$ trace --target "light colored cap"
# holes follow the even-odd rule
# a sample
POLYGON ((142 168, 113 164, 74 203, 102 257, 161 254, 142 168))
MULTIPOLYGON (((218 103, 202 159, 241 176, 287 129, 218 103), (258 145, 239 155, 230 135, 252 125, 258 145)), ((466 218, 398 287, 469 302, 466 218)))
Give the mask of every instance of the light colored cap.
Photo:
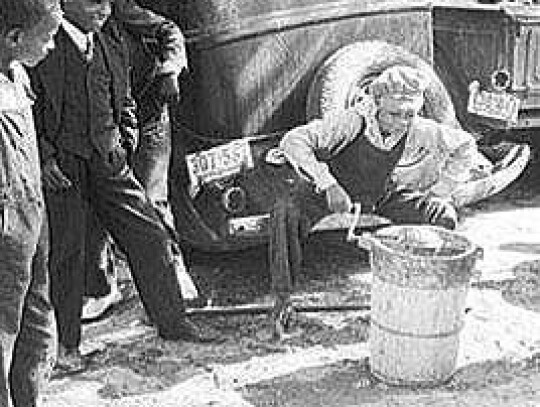
POLYGON ((424 92, 427 86, 427 78, 417 69, 406 66, 393 66, 382 72, 370 85, 370 92, 378 103, 380 105, 392 103, 398 105, 402 108, 409 108, 418 111, 422 106, 424 102, 424 92))

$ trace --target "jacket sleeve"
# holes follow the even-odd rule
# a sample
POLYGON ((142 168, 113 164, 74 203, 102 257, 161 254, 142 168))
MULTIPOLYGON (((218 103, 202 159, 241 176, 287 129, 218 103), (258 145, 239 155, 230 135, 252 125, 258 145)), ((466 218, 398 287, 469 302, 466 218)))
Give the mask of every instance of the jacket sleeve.
POLYGON ((35 96, 34 100, 33 111, 34 120, 41 163, 44 163, 49 160, 56 157, 57 153, 57 149, 54 144, 52 136, 46 131, 50 126, 46 125, 52 120, 51 115, 53 114, 41 83, 39 74, 36 68, 28 69, 28 73, 30 80, 31 89, 35 96))
POLYGON ((286 133, 281 141, 280 146, 288 160, 300 175, 304 176, 314 183, 318 191, 323 191, 337 182, 330 171, 327 162, 338 154, 345 146, 349 144, 364 130, 364 118, 358 111, 351 109, 346 111, 330 114, 322 119, 316 119, 305 125, 293 129, 286 133))
POLYGON ((452 190, 459 184, 467 180, 470 176, 470 171, 473 165, 474 158, 477 151, 477 145, 473 136, 464 130, 452 128, 444 125, 439 125, 438 138, 440 148, 445 152, 446 160, 442 167, 438 185, 434 192, 443 194, 452 190))
POLYGON ((170 74, 179 74, 188 67, 184 36, 176 23, 164 17, 138 5, 135 0, 116 0, 114 4, 114 15, 117 21, 121 22, 126 30, 138 38, 145 38, 153 40, 157 42, 157 72, 158 75, 170 74))

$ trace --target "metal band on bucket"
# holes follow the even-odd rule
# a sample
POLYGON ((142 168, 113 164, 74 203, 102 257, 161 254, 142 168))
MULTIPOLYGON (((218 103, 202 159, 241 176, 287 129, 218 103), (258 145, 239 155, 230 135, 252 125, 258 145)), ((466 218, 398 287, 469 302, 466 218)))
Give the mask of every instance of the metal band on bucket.
POLYGON ((382 330, 397 336, 402 336, 419 338, 428 339, 435 339, 449 337, 458 335, 464 326, 464 322, 460 321, 458 326, 453 329, 453 330, 445 332, 428 334, 422 334, 409 332, 405 332, 390 328, 379 323, 371 317, 370 323, 375 326, 382 330))

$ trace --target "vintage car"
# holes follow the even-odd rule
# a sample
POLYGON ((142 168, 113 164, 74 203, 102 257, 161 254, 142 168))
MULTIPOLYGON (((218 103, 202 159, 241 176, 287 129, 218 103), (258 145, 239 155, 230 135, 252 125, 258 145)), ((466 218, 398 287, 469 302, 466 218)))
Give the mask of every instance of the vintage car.
POLYGON ((531 131, 540 125, 540 4, 521 1, 510 2, 460 0, 444 1, 350 0, 271 0, 260 2, 245 0, 158 0, 148 5, 174 19, 182 28, 187 38, 190 67, 184 102, 175 115, 175 139, 184 141, 175 151, 172 197, 179 232, 187 244, 207 250, 231 250, 265 242, 268 236, 269 213, 275 196, 294 189, 297 179, 275 148, 280 136, 289 129, 334 109, 342 109, 360 100, 368 83, 385 68, 397 64, 411 65, 424 70, 430 79, 423 114, 436 120, 465 128, 481 137, 523 130, 531 131))

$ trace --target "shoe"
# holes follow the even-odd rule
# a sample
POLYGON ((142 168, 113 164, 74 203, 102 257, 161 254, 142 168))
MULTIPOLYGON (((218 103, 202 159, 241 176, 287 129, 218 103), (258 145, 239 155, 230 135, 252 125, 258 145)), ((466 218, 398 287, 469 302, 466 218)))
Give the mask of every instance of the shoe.
POLYGON ((62 345, 59 345, 58 350, 57 361, 54 369, 60 370, 64 373, 72 374, 81 372, 86 369, 86 364, 78 348, 67 348, 62 345))
POLYGON ((458 208, 463 206, 472 204, 492 196, 497 193, 503 190, 515 181, 524 171, 530 159, 531 153, 531 148, 525 144, 515 144, 506 149, 506 153, 496 162, 491 173, 484 177, 460 185, 452 191, 452 198, 455 204, 458 208))
POLYGON ((172 324, 168 326, 158 327, 158 335, 165 340, 190 342, 199 343, 217 343, 224 342, 225 338, 221 336, 214 330, 208 327, 202 328, 191 321, 187 319, 183 319, 178 323, 172 324))
POLYGON ((81 319, 83 322, 95 320, 99 318, 105 314, 112 307, 122 301, 122 295, 118 288, 111 288, 111 292, 105 296, 96 298, 91 297, 87 301, 83 306, 81 315, 81 319))
POLYGON ((496 161, 493 170, 493 172, 499 171, 510 166, 523 152, 525 147, 524 145, 516 145, 518 144, 512 146, 503 157, 496 161))
POLYGON ((489 145, 479 145, 478 150, 493 163, 495 163, 501 160, 505 157, 510 153, 512 153, 515 148, 519 146, 519 144, 506 141, 504 141, 497 144, 489 145))

